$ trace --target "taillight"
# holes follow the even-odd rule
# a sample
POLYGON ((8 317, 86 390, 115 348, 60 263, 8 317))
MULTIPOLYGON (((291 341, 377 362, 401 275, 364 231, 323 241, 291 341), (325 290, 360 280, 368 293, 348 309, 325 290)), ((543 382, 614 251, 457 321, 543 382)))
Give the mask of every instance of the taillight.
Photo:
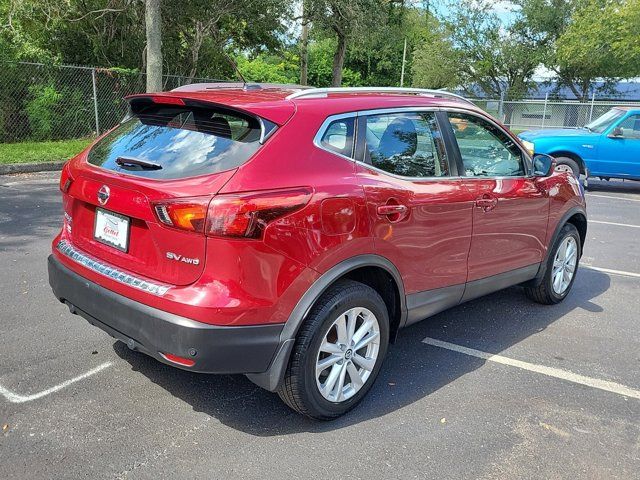
POLYGON ((261 192, 252 192, 237 194, 220 195, 213 198, 209 206, 206 228, 206 234, 210 236, 218 236, 252 238, 259 238, 269 222, 291 213, 303 207, 309 202, 312 192, 311 188, 295 188, 295 189, 261 192))
POLYGON ((207 214, 207 209, 209 202, 209 197, 193 198, 154 203, 154 208, 156 215, 160 222, 168 226, 179 229, 199 233, 203 233, 207 214))
POLYGON ((68 164, 67 162, 62 169, 60 180, 60 189, 63 193, 67 193, 73 181, 73 179, 70 174, 68 164))

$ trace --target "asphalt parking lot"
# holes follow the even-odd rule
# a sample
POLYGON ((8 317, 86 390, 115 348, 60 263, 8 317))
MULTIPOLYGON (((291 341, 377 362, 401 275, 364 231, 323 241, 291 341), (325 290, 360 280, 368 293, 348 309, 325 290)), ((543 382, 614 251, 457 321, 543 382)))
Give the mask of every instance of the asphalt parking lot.
POLYGON ((590 219, 588 241, 573 291, 562 304, 548 308, 531 303, 517 287, 457 307, 403 331, 390 351, 375 387, 358 409, 331 423, 317 423, 294 414, 273 394, 260 389, 241 376, 205 376, 177 370, 132 351, 70 312, 53 298, 46 280, 46 257, 62 216, 55 173, 0 177, 0 475, 5 478, 478 478, 522 478, 569 479, 638 478, 640 459, 640 182, 593 182, 587 196, 590 219))

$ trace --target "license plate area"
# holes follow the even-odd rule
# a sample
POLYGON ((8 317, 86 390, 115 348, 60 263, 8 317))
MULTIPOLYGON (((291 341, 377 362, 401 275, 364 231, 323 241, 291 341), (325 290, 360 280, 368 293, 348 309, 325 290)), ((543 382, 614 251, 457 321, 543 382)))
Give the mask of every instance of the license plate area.
POLYGON ((96 208, 95 213, 94 237, 97 241, 126 253, 128 250, 129 242, 130 220, 128 217, 112 212, 100 208, 96 208))

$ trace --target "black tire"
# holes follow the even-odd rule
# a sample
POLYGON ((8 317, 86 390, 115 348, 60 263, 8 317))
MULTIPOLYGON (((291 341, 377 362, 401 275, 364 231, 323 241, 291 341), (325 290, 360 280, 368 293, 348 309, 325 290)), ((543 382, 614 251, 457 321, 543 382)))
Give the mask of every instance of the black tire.
POLYGON ((577 161, 571 158, 567 157, 555 157, 556 163, 556 168, 559 166, 564 166, 569 167, 572 171, 575 177, 579 179, 580 177, 580 167, 577 161))
POLYGON ((316 302, 298 333, 285 375, 283 384, 278 393, 281 399, 294 410, 302 414, 318 420, 328 420, 339 417, 356 406, 371 388, 379 372, 388 347, 389 337, 389 316, 385 303, 377 292, 369 286, 350 280, 341 280, 327 290, 316 302), (316 381, 315 368, 319 350, 325 334, 340 313, 356 307, 368 308, 377 317, 380 333, 380 342, 377 359, 371 374, 362 387, 349 399, 338 403, 332 402, 323 397, 318 388, 316 381))
POLYGON ((576 228, 573 224, 567 223, 562 228, 548 256, 545 274, 540 284, 535 287, 525 287, 525 292, 528 298, 540 304, 551 305, 561 302, 567 295, 570 291, 577 275, 579 260, 581 256, 581 242, 579 234, 576 228), (554 260, 558 249, 561 244, 568 236, 574 236, 578 250, 576 268, 573 277, 565 291, 561 294, 557 294, 554 290, 552 284, 552 273, 554 260))

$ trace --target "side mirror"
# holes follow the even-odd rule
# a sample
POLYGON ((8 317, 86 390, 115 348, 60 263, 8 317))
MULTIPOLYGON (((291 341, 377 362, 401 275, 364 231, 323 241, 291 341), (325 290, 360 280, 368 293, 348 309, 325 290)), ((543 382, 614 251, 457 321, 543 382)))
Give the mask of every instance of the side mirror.
POLYGON ((533 158, 533 165, 534 171, 533 175, 536 177, 546 177, 550 175, 553 170, 554 165, 555 161, 553 157, 545 154, 536 154, 533 158))
POLYGON ((623 138, 624 136, 622 129, 623 128, 617 127, 615 128, 614 128, 608 136, 608 138, 623 138))

